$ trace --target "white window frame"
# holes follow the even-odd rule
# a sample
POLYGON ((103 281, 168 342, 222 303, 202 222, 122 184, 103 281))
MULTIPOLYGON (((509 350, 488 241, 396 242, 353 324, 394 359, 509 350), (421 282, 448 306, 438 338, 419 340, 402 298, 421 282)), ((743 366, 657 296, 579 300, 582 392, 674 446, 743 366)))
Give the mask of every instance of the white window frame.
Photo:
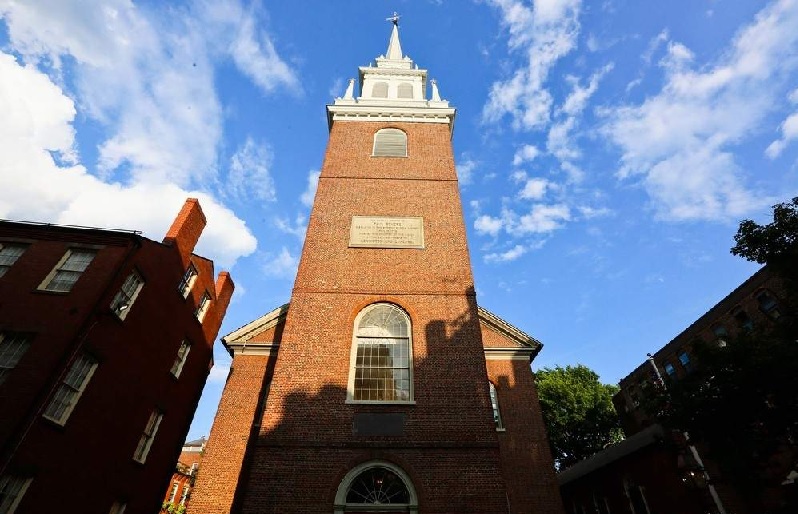
POLYGON ((18 364, 30 347, 31 337, 29 334, 10 332, 0 332, 0 386, 9 374, 18 364))
POLYGON ((144 286, 144 280, 137 271, 133 271, 125 280, 112 301, 110 307, 112 311, 119 319, 124 320, 132 308, 133 305, 144 286))
POLYGON ((4 243, 0 242, 0 277, 2 277, 16 262, 25 252, 29 246, 28 244, 14 243, 4 243), (15 255, 11 251, 15 249, 20 249, 19 253, 15 255))
POLYGON ((502 432, 506 430, 503 424, 499 404, 497 388, 493 382, 489 381, 489 393, 493 416, 497 431, 502 432))
POLYGON ((204 319, 210 306, 212 300, 210 295, 206 290, 201 297, 195 313, 197 320, 201 323, 204 319))
MULTIPOLYGON (((393 127, 387 127, 378 130, 374 133, 373 144, 372 157, 393 157, 406 158, 408 155, 408 137, 406 132, 400 129, 393 127), (378 148, 378 140, 380 136, 385 137, 399 136, 400 133, 403 137, 404 151, 403 153, 392 153, 388 152, 384 149, 379 153, 377 152, 378 148)), ((383 146, 386 143, 382 143, 383 146)))
POLYGON ((46 418, 60 425, 64 425, 69 418, 91 379, 98 365, 98 361, 93 357, 87 354, 83 354, 73 361, 55 393, 51 398, 43 415, 46 418), (83 372, 83 376, 79 383, 75 383, 73 373, 82 368, 83 372))
POLYGON ((145 427, 134 454, 133 459, 138 462, 144 464, 155 439, 159 427, 164 415, 162 411, 155 409, 152 412, 145 427))
POLYGON ((189 341, 184 339, 181 344, 178 350, 177 356, 170 371, 175 378, 179 378, 190 351, 191 349, 191 345, 189 341))
POLYGON ((188 482, 187 481, 184 485, 179 504, 184 506, 188 498, 188 495, 190 491, 190 486, 188 482))
POLYGON ((172 483, 172 488, 169 501, 171 503, 173 503, 176 499, 180 484, 177 480, 172 483))
MULTIPOLYGON (((93 249, 81 248, 69 248, 55 266, 38 287, 39 290, 62 293, 67 293, 71 291, 80 278, 96 257, 97 251, 93 249), (75 278, 66 290, 53 288, 52 286, 58 274, 63 272, 75 274, 75 278), (85 264, 82 269, 67 269, 67 266, 74 266, 69 261, 72 256, 79 253, 86 254, 91 254, 91 258, 85 264)), ((77 268, 81 266, 75 266, 77 268)))
POLYGON ((124 513, 126 509, 126 503, 117 501, 112 504, 109 514, 124 514, 124 513))
POLYGON ((408 313, 399 306, 393 303, 385 302, 377 302, 369 305, 360 311, 355 320, 353 330, 351 351, 350 352, 350 367, 346 403, 359 404, 414 404, 413 355, 412 321, 408 313), (370 311, 381 306, 389 306, 395 309, 404 316, 407 324, 408 366, 409 398, 405 400, 371 400, 355 399, 355 382, 357 369, 358 341, 358 328, 362 318, 370 311))
POLYGON ((193 264, 194 263, 190 263, 184 274, 178 287, 178 290, 184 299, 187 298, 198 276, 198 272, 196 268, 193 264))
MULTIPOLYGON (((353 481, 363 472, 373 467, 377 467, 384 468, 392 472, 402 480, 409 494, 410 502, 404 505, 408 512, 418 512, 418 497, 412 481, 407 473, 401 468, 391 462, 379 460, 374 460, 359 464, 348 472, 341 481, 337 490, 334 502, 334 514, 343 514, 355 509, 347 508, 346 502, 346 498, 353 481)), ((356 507, 364 507, 360 503, 356 507)))
POLYGON ((0 513, 5 514, 13 514, 24 496, 33 478, 27 478, 11 475, 4 475, 0 477, 0 513))

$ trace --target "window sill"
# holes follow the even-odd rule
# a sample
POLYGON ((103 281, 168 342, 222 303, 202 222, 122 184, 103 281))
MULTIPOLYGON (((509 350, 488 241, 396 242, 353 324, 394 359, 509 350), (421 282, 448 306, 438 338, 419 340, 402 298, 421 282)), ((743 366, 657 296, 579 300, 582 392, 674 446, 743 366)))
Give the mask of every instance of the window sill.
POLYGON ((414 405, 417 403, 413 400, 409 401, 391 401, 369 400, 355 400, 347 398, 344 404, 361 405, 389 405, 393 406, 400 405, 414 405))
POLYGON ((506 432, 506 428, 502 427, 498 427, 494 430, 496 430, 496 432, 506 432))

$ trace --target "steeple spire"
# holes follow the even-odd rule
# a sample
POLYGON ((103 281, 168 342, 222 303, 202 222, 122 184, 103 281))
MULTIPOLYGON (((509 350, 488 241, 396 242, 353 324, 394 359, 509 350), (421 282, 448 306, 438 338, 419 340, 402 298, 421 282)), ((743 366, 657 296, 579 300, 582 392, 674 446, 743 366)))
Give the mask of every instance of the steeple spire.
POLYGON ((401 60, 403 57, 400 41, 399 42, 398 24, 400 16, 395 11, 392 17, 386 19, 386 21, 391 21, 393 25, 392 31, 386 55, 386 59, 397 60, 401 60))

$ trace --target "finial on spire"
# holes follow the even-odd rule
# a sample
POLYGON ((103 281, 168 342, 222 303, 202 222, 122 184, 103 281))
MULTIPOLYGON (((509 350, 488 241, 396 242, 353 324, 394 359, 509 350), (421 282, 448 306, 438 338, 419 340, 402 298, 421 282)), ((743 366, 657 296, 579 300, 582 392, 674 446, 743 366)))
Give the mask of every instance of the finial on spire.
POLYGON ((396 60, 401 60, 403 57, 401 46, 399 41, 398 26, 398 22, 400 17, 395 11, 393 16, 385 19, 388 21, 392 21, 393 25, 392 32, 387 51, 385 55, 387 59, 396 60))

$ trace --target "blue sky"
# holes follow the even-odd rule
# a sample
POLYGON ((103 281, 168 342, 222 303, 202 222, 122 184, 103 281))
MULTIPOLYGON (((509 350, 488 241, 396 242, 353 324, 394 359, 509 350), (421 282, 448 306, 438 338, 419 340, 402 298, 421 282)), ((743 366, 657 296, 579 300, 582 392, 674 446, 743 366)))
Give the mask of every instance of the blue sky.
MULTIPOLYGON (((403 51, 437 80, 442 96, 458 109, 453 141, 479 303, 542 341, 545 347, 532 367, 583 363, 595 369, 607 383, 618 381, 756 270, 756 266, 728 254, 737 225, 743 217, 766 221, 772 204, 798 196, 798 1, 678 0, 667 2, 551 0, 246 2, 237 0, 174 2, 0 0, 0 218, 142 230, 159 241, 187 196, 198 196, 210 221, 197 251, 232 273, 237 289, 220 334, 224 335, 288 300, 327 136, 324 105, 343 94, 347 80, 386 49, 391 25, 384 19, 398 10, 403 51)), ((216 346, 216 361, 189 436, 208 434, 230 361, 220 344, 216 346)))

